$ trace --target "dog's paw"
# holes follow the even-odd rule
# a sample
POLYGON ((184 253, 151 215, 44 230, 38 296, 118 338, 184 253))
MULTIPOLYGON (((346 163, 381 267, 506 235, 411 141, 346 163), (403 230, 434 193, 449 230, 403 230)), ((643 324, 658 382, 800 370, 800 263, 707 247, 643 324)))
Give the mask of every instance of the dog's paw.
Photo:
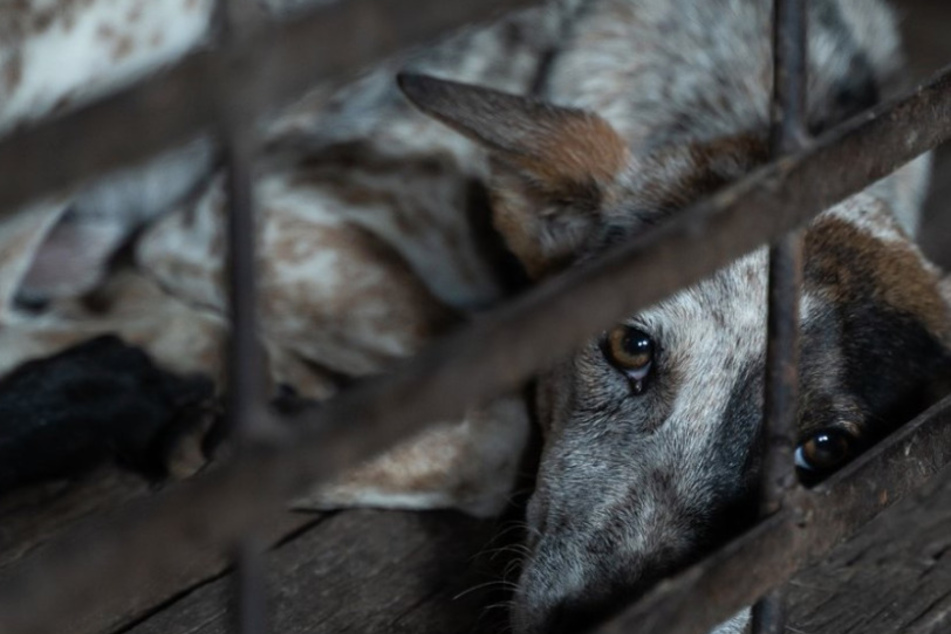
POLYGON ((187 447, 205 432, 213 413, 210 407, 214 391, 211 381, 203 377, 180 377, 159 369, 144 352, 109 335, 81 343, 59 354, 26 363, 0 381, 0 491, 40 481, 66 477, 110 459, 153 480, 171 474, 180 476, 194 471, 203 458, 187 447))

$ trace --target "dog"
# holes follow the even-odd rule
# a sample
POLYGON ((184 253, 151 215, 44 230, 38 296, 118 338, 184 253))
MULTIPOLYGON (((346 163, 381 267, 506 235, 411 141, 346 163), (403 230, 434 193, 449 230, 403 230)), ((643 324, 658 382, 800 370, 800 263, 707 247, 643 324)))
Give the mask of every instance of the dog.
MULTIPOLYGON (((392 78, 400 67, 453 74, 514 91, 529 91, 562 29, 563 12, 532 9, 388 61, 346 85, 321 85, 280 115, 262 121, 264 151, 256 166, 259 233, 261 328, 271 394, 289 393, 315 401, 325 400, 357 378, 378 373, 505 296, 516 284, 501 274, 496 261, 505 259, 489 226, 479 149, 416 111, 397 91, 392 78)), ((200 139, 139 166, 127 168, 79 189, 32 203, 0 228, 0 377, 26 362, 47 360, 94 337, 110 333, 146 351, 161 370, 183 377, 203 374, 222 386, 222 341, 227 329, 222 274, 224 196, 216 149, 210 140, 200 139)), ((0 21, 14 35, 0 50, 6 83, 1 86, 0 129, 13 129, 82 104, 179 58, 206 41, 212 2, 185 0, 159 8, 97 0, 85 4, 28 2, 4 9, 0 21), (80 67, 68 73, 51 74, 66 50, 80 67)), ((460 508, 476 515, 495 515, 507 502, 528 432, 528 417, 522 396, 513 395, 438 428, 295 503, 300 507, 321 509, 360 505, 407 508, 460 508)), ((296 2, 270 2, 273 12, 296 7, 296 2)))
MULTIPOLYGON (((268 123, 257 188, 262 336, 271 380, 317 400, 328 398, 354 378, 377 373, 506 295, 506 280, 486 257, 485 213, 531 280, 538 282, 658 223, 766 162, 771 65, 767 0, 572 0, 548 4, 388 63, 343 88, 324 85, 268 123), (391 79, 401 67, 403 91, 429 119, 400 98, 391 79)), ((529 550, 515 596, 512 624, 518 633, 568 631, 610 611, 675 569, 694 561, 751 519, 758 476, 765 332, 766 255, 763 249, 616 326, 539 377, 534 407, 545 437, 537 485, 528 508, 529 550)), ((201 372, 221 381, 220 341, 225 329, 222 272, 224 193, 212 151, 199 145, 179 150, 195 167, 183 170, 174 202, 159 200, 127 215, 123 201, 107 214, 89 190, 35 204, 0 230, 0 339, 7 341, 0 367, 8 370, 108 331, 146 350, 161 368, 181 374, 201 372), (91 226, 101 245, 74 279, 45 274, 73 261, 91 226), (118 243, 126 243, 126 266, 112 266, 118 243)), ((927 182, 927 157, 822 214, 807 230, 798 464, 803 477, 819 479, 938 396, 949 372, 949 286, 913 245, 918 211, 927 182)), ((526 406, 511 396, 431 432, 299 501, 306 508, 363 505, 410 508, 457 507, 482 516, 498 512, 508 494, 527 432, 526 406)), ((817 134, 900 90, 901 63, 894 17, 879 0, 814 0, 810 17, 809 129, 817 134)), ((131 192, 170 173, 150 166, 124 173, 131 192)), ((745 612, 716 629, 718 634, 741 632, 749 619, 745 612)), ((165 62, 189 47, 183 46, 160 57, 165 62)))
MULTIPOLYGON (((541 464, 527 515, 529 548, 515 593, 512 623, 516 634, 575 632, 642 593, 660 579, 694 561, 755 518, 760 466, 766 329, 767 253, 763 248, 610 329, 539 377, 535 407, 545 436, 541 464)), ((772 86, 770 1, 593 0, 581 7, 536 99, 426 75, 403 74, 400 87, 420 109, 488 150, 494 223, 533 279, 541 280, 659 223, 768 161, 769 103, 772 86)), ((951 313, 940 275, 915 246, 916 216, 927 184, 927 156, 821 214, 805 230, 797 468, 805 481, 820 479, 946 392, 951 364, 951 313)), ((815 135, 901 90, 902 65, 894 16, 883 3, 852 0, 815 0, 809 9, 808 128, 815 135)), ((742 632, 749 621, 745 611, 716 629, 717 634, 742 632)))

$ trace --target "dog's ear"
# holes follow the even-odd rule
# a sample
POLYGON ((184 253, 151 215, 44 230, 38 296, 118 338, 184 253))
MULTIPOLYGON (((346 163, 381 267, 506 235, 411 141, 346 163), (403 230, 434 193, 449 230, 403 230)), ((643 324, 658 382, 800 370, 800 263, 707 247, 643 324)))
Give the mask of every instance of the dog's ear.
POLYGON ((489 150, 492 164, 492 188, 495 225, 531 276, 537 278, 564 266, 599 226, 603 209, 618 178, 628 166, 630 157, 627 145, 613 127, 598 115, 580 110, 560 107, 490 89, 413 74, 401 74, 398 79, 401 89, 417 107, 489 150))

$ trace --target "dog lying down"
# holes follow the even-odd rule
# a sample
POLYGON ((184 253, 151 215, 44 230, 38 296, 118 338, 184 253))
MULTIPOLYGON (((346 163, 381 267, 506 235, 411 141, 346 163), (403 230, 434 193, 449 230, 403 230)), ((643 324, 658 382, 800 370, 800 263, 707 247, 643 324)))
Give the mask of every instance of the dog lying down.
MULTIPOLYGON (((492 251, 487 217, 532 282, 538 282, 641 232, 766 162, 771 81, 769 1, 591 0, 553 2, 388 64, 341 90, 319 89, 269 125, 258 177, 262 337, 275 394, 281 384, 312 400, 328 399, 355 377, 378 373, 513 290, 492 251), (397 67, 410 70, 399 79, 405 100, 392 81, 397 67)), ((542 428, 545 448, 528 512, 528 546, 511 617, 516 633, 571 631, 707 552, 751 519, 758 477, 765 339, 766 253, 762 249, 606 331, 540 376, 531 404, 514 395, 438 427, 298 502, 308 508, 366 505, 409 508, 454 507, 485 516, 499 511, 508 495, 527 433, 529 405, 542 428)), ((109 332, 149 353, 156 367, 137 358, 128 394, 140 394, 158 424, 112 444, 124 459, 164 446, 161 421, 177 419, 207 396, 196 374, 221 384, 223 190, 208 147, 198 144, 64 200, 40 202, 3 227, 0 261, 3 370, 109 332), (166 214, 168 192, 185 191, 166 214), (161 196, 106 195, 115 190, 161 196)), ((951 289, 913 243, 928 170, 927 156, 820 215, 806 230, 798 467, 805 478, 820 479, 947 391, 951 374, 951 289)), ((808 128, 817 134, 899 91, 903 72, 894 16, 879 0, 814 0, 810 8, 808 128)), ((48 361, 58 404, 85 392, 71 389, 70 356, 95 353, 82 346, 48 361)), ((35 364, 12 373, 0 388, 2 399, 37 388, 35 364)), ((715 630, 719 634, 742 632, 748 620, 745 612, 715 630)), ((107 438, 118 426, 108 421, 89 428, 107 438)), ((121 357, 132 354, 120 343, 103 341, 121 357)))
MULTIPOLYGON (((267 352, 273 395, 290 386, 297 395, 320 402, 356 378, 379 373, 478 311, 496 303, 517 284, 498 261, 506 259, 488 215, 481 150, 415 110, 397 91, 393 78, 401 67, 448 73, 514 92, 528 92, 545 51, 552 46, 565 15, 536 10, 512 16, 487 29, 465 32, 440 45, 387 63, 347 87, 320 87, 267 126, 256 191, 260 209, 261 337, 267 352)), ((0 376, 26 361, 44 359, 106 333, 147 352, 158 371, 179 377, 206 376, 220 389, 225 302, 221 278, 223 191, 212 142, 200 139, 140 167, 124 170, 71 195, 39 201, 0 226, 0 376)), ((65 3, 45 21, 9 12, 21 38, 0 48, 0 63, 19 58, 19 82, 0 85, 0 129, 8 129, 52 110, 57 103, 81 103, 201 43, 213 3, 176 1, 129 16, 116 0, 98 0, 84 5, 65 3), (113 77, 81 67, 71 76, 43 82, 43 55, 88 49, 89 64, 109 64, 113 77), (127 57, 112 60, 111 37, 86 37, 100 29, 137 43, 127 57), (190 43, 166 38, 152 46, 151 30, 192 35, 190 43)), ((298 504, 318 508, 360 505, 408 508, 457 507, 478 515, 495 514, 506 503, 528 429, 526 408, 520 397, 510 397, 443 426, 298 504)), ((22 402, 23 383, 0 383, 0 397, 22 402)), ((45 3, 35 2, 23 9, 47 16, 45 3)), ((149 456, 145 470, 152 474, 157 456, 149 456)), ((76 348, 80 358, 98 353, 76 348)))

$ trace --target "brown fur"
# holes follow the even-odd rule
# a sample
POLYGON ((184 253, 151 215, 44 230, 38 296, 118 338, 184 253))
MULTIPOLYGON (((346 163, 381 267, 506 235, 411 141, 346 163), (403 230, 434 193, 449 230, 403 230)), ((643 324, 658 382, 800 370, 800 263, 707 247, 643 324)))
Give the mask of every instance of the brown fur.
POLYGON ((630 158, 626 143, 604 119, 596 115, 571 111, 560 113, 554 129, 547 135, 530 139, 526 155, 514 155, 513 162, 536 179, 543 188, 553 192, 570 191, 575 185, 592 181, 602 186, 610 185, 625 166, 630 158))
POLYGON ((938 340, 951 341, 951 316, 948 305, 940 301, 938 287, 940 279, 934 269, 922 267, 922 256, 910 241, 890 242, 881 240, 837 217, 822 217, 811 226, 805 237, 806 280, 819 286, 815 290, 826 297, 833 305, 849 305, 864 297, 877 301, 903 314, 911 316, 920 321, 938 340))

